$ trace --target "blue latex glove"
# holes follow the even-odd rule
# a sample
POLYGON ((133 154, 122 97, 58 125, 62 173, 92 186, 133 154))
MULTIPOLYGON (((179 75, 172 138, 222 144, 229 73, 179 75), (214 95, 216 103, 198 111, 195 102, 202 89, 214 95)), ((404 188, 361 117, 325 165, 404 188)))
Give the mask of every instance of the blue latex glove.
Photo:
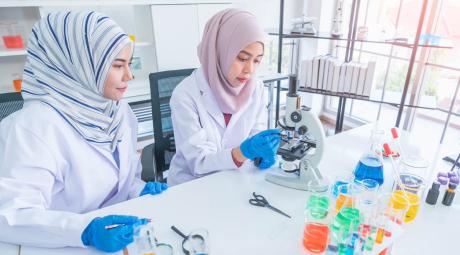
POLYGON ((272 157, 262 158, 260 163, 258 167, 262 170, 263 170, 267 169, 271 167, 275 164, 276 160, 276 156, 270 156, 272 157))
POLYGON ((166 183, 154 182, 147 182, 143 190, 141 191, 140 196, 142 196, 148 194, 153 195, 160 194, 160 193, 168 188, 168 186, 166 183))
POLYGON ((148 219, 137 219, 139 218, 134 216, 114 215, 110 215, 101 218, 99 217, 92 220, 82 233, 81 238, 84 245, 88 246, 92 246, 99 250, 106 252, 115 252, 121 250, 133 241, 134 227, 148 223, 148 219))
POLYGON ((257 157, 266 158, 272 157, 275 155, 278 148, 280 144, 281 137, 280 135, 280 131, 276 129, 270 129, 261 132, 247 139, 240 145, 240 149, 243 155, 248 159, 253 160, 257 157))

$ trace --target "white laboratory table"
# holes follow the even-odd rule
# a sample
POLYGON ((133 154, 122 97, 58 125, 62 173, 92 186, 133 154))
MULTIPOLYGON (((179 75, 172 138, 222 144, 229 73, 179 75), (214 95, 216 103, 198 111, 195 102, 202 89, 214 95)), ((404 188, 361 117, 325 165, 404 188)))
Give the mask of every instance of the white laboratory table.
MULTIPOLYGON (((162 194, 155 196, 145 196, 89 213, 93 215, 120 214, 130 214, 153 219, 159 241, 173 244, 175 254, 183 254, 180 249, 181 239, 169 226, 174 225, 184 232, 197 228, 205 228, 210 232, 210 253, 219 255, 234 254, 306 254, 301 245, 304 219, 303 213, 308 193, 290 189, 266 182, 263 177, 265 173, 249 166, 237 171, 224 171, 180 185, 172 187, 162 194), (264 195, 271 204, 291 215, 291 220, 268 209, 250 206, 248 202, 252 192, 264 195)), ((452 207, 439 205, 432 207, 423 203, 420 211, 415 221, 405 226, 405 232, 394 242, 392 254, 396 255, 415 254, 449 254, 458 238, 455 233, 456 227, 460 225, 460 198, 456 198, 452 207)), ((320 167, 323 174, 330 177, 344 171, 351 171, 368 144, 370 126, 365 126, 327 138, 325 154, 320 167)), ((103 254, 93 249, 66 248, 56 249, 47 249, 21 246, 20 255, 63 254, 103 254)), ((14 246, 7 246, 12 250, 7 253, 3 252, 3 248, 0 244, 1 254, 17 254, 14 246)))

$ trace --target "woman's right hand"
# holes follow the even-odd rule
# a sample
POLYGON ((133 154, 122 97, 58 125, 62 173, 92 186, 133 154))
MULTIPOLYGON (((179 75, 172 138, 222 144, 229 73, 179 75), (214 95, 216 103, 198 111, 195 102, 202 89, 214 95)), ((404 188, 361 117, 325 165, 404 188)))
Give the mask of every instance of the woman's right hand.
POLYGON ((140 219, 134 216, 116 215, 109 215, 102 218, 98 217, 92 220, 82 233, 81 238, 84 245, 88 246, 92 246, 99 250, 106 252, 113 252, 120 251, 132 242, 133 242, 134 229, 136 226, 143 225, 148 223, 148 219, 140 219))
POLYGON ((271 156, 273 157, 264 158, 260 158, 260 161, 258 165, 259 169, 264 170, 269 168, 273 166, 276 162, 276 156, 271 156))
POLYGON ((261 132, 247 139, 240 145, 240 149, 243 155, 247 158, 253 160, 258 157, 265 158, 273 157, 275 155, 278 148, 280 144, 281 138, 280 131, 277 129, 270 129, 261 132))

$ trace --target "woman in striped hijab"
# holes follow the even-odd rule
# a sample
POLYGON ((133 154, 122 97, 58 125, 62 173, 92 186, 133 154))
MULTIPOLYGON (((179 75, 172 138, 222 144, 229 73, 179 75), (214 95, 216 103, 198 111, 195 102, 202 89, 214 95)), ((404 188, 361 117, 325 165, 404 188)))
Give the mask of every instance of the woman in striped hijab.
POLYGON ((120 250, 133 240, 134 225, 144 224, 147 220, 131 216, 112 215, 99 218, 88 218, 84 213, 146 194, 156 194, 167 188, 166 184, 152 182, 146 183, 140 179, 141 169, 140 159, 136 151, 137 121, 130 107, 121 99, 128 86, 127 82, 133 78, 129 66, 133 52, 133 44, 119 26, 111 19, 101 13, 88 12, 63 12, 51 13, 35 24, 29 39, 23 77, 23 88, 24 108, 5 118, 0 124, 0 241, 27 245, 50 247, 75 246, 92 246, 101 250, 111 252, 120 250), (120 226, 112 229, 106 228, 115 224, 120 226))

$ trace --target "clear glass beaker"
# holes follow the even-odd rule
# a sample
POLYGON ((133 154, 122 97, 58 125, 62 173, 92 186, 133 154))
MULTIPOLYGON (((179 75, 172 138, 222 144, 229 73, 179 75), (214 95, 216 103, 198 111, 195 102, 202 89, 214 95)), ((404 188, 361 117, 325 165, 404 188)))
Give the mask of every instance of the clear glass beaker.
POLYGON ((163 243, 160 243, 156 245, 155 250, 156 253, 152 255, 173 255, 173 249, 171 245, 163 243))
POLYGON ((425 176, 426 173, 429 166, 429 162, 425 159, 421 157, 417 156, 405 156, 400 160, 399 169, 401 174, 407 173, 419 176, 425 176))
POLYGON ((126 250, 127 254, 132 255, 173 255, 173 249, 171 245, 164 243, 158 243, 155 233, 155 229, 154 228, 153 223, 149 223, 145 225, 136 225, 134 228, 134 240, 133 244, 129 245, 126 250))
POLYGON ((363 179, 365 180, 357 181, 353 182, 352 186, 355 194, 355 201, 354 205, 360 212, 362 217, 362 221, 363 227, 367 228, 371 224, 371 220, 374 216, 376 212, 377 207, 379 186, 378 182, 374 180, 370 179, 363 179))
POLYGON ((409 207, 405 216, 405 222, 409 222, 413 221, 418 213, 422 195, 423 197, 424 188, 425 186, 423 178, 417 175, 406 173, 400 175, 400 179, 404 187, 402 189, 397 183, 394 187, 393 193, 401 195, 405 197, 409 202, 409 207))
POLYGON ((335 210, 338 214, 342 207, 348 207, 353 208, 354 206, 354 202, 352 185, 353 184, 349 183, 347 184, 343 184, 338 186, 337 189, 337 197, 335 203, 335 210))
POLYGON ((378 201, 378 195, 379 185, 377 181, 370 179, 364 179, 359 181, 355 180, 351 183, 354 199, 354 206, 359 212, 359 223, 358 232, 356 229, 352 229, 350 240, 346 254, 362 254, 365 250, 366 247, 373 246, 373 240, 369 238, 371 235, 373 220, 376 214, 378 201))
POLYGON ((209 232, 205 229, 195 229, 190 232, 190 233, 187 238, 186 242, 184 244, 184 248, 189 251, 191 255, 205 255, 209 254, 210 251, 208 239, 209 237, 209 232))
POLYGON ((135 245, 136 254, 147 255, 155 254, 156 244, 157 244, 153 225, 154 224, 150 223, 145 225, 136 226, 134 230, 134 237, 133 237, 135 245))
POLYGON ((306 250, 310 253, 316 254, 321 253, 325 251, 329 240, 329 208, 320 203, 316 205, 311 201, 310 207, 306 209, 305 214, 305 223, 303 241, 303 245, 306 250))
POLYGON ((335 217, 333 221, 331 226, 331 230, 333 238, 333 243, 337 246, 337 250, 338 254, 348 254, 350 249, 354 250, 355 235, 358 231, 360 224, 360 214, 358 209, 349 207, 343 206, 335 217))
POLYGON ((338 188, 340 185, 347 184, 351 183, 354 177, 352 173, 350 172, 341 172, 334 177, 334 181, 331 187, 332 196, 335 198, 337 198, 338 194, 338 188))
POLYGON ((394 193, 386 193, 379 196, 377 209, 377 213, 373 221, 374 226, 377 228, 374 239, 377 244, 382 243, 385 236, 391 236, 391 231, 392 229, 391 224, 402 225, 403 223, 410 204, 406 197, 401 194, 392 192, 394 193))
POLYGON ((8 21, 4 22, 0 22, 0 34, 2 37, 3 43, 5 48, 10 49, 20 49, 24 48, 23 38, 24 32, 24 26, 19 24, 18 22, 12 22, 14 21, 9 22, 8 21))
POLYGON ((314 179, 308 182, 307 186, 310 193, 310 195, 307 201, 305 212, 305 223, 303 237, 303 246, 310 254, 316 254, 324 252, 327 246, 329 239, 329 226, 328 226, 330 217, 329 214, 330 203, 329 190, 329 182, 325 179, 319 180, 314 179))
POLYGON ((351 186, 353 195, 356 197, 361 196, 364 200, 364 198, 368 199, 364 202, 370 202, 368 203, 374 202, 378 193, 378 191, 380 187, 379 183, 373 179, 368 179, 356 180, 356 179, 350 184, 351 186), (373 201, 368 201, 371 200, 373 201))

